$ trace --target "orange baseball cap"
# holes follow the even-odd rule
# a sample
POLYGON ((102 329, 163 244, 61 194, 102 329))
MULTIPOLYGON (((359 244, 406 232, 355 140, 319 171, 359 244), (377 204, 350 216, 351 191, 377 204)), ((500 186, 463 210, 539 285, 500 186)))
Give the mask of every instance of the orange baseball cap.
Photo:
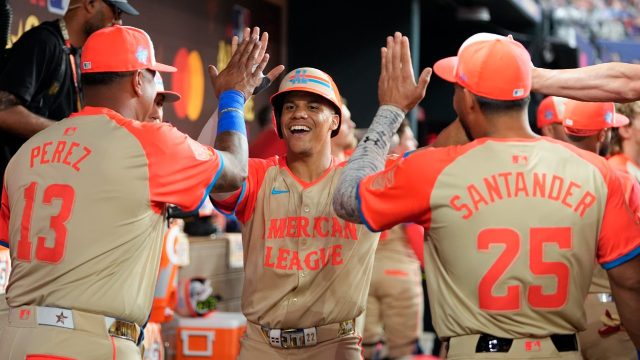
POLYGON ((516 100, 525 98, 529 95, 531 88, 531 80, 532 62, 529 54, 522 44, 510 38, 491 33, 479 33, 470 37, 463 43, 458 51, 458 56, 445 58, 436 62, 433 68, 436 74, 447 81, 458 84, 476 95, 495 100, 516 100))
POLYGON ((160 74, 160 72, 156 72, 154 79, 156 86, 156 90, 157 94, 161 94, 164 95, 164 102, 171 103, 179 101, 181 99, 181 95, 179 93, 165 90, 164 84, 162 78, 160 74))
POLYGON ((629 119, 623 115, 615 113, 615 107, 613 102, 584 102, 573 100, 567 100, 564 112, 562 119, 565 130, 568 134, 579 136, 589 136, 594 134, 603 129, 623 126, 629 123, 629 119))
POLYGON ((177 72, 177 68, 156 62, 153 44, 147 33, 140 29, 134 27, 117 25, 104 28, 93 33, 87 40, 83 48, 81 57, 82 73, 111 72, 122 72, 146 69, 163 72, 177 72))
POLYGON ((548 96, 542 100, 538 107, 537 112, 536 122, 539 129, 551 124, 555 123, 562 124, 562 116, 567 99, 565 98, 554 96, 548 96))

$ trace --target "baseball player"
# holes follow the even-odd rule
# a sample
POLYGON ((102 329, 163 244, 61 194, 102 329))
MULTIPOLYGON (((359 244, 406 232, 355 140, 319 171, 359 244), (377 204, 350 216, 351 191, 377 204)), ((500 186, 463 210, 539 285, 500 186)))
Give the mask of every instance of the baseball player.
POLYGON ((640 157, 640 147, 637 142, 640 140, 640 101, 630 103, 624 104, 617 104, 616 109, 619 113, 628 117, 630 121, 628 125, 617 128, 612 141, 611 151, 613 155, 609 159, 610 164, 615 168, 632 175, 640 183, 640 167, 639 163, 640 157))
MULTIPOLYGON (((400 359, 408 358, 417 350, 417 341, 422 332, 422 325, 424 302, 421 282, 422 278, 419 255, 423 254, 423 228, 419 225, 408 223, 397 225, 389 230, 382 232, 376 252, 365 314, 365 323, 363 337, 364 358, 369 359, 379 359, 383 358, 400 359), (379 350, 379 344, 383 345, 379 350)), ((417 143, 407 121, 403 121, 397 132, 398 136, 397 144, 390 149, 390 154, 402 155, 417 148, 417 143)))
POLYGON ((356 124, 351 118, 351 114, 350 110, 345 103, 346 99, 342 98, 342 107, 341 112, 342 116, 340 129, 337 135, 331 139, 331 154, 340 162, 347 160, 357 144, 357 140, 355 136, 355 130, 356 124))
POLYGON ((240 359, 333 359, 348 360, 361 358, 360 336, 354 331, 355 319, 361 314, 365 306, 378 236, 358 225, 337 218, 330 203, 342 166, 331 155, 331 137, 338 134, 341 122, 341 98, 337 87, 329 75, 315 68, 298 68, 288 73, 281 82, 278 92, 272 98, 274 128, 287 144, 287 154, 284 158, 249 159, 249 174, 241 190, 227 196, 214 195, 214 205, 224 212, 234 212, 243 225, 243 238, 245 269, 242 309, 248 321, 247 331, 242 341, 240 359))
POLYGON ((7 301, 10 307, 9 323, 0 336, 0 351, 5 359, 139 359, 141 355, 136 345, 141 325, 147 320, 157 275, 166 204, 171 202, 187 210, 196 209, 210 192, 232 191, 240 187, 246 174, 247 146, 243 115, 244 102, 260 82, 268 56, 260 56, 262 46, 257 28, 244 40, 226 68, 220 73, 213 67, 209 68, 212 83, 220 98, 217 149, 202 146, 168 124, 145 123, 156 94, 154 75, 156 71, 172 72, 175 68, 156 62, 152 42, 144 31, 133 27, 115 26, 96 31, 86 42, 82 55, 83 87, 87 106, 80 112, 40 132, 29 140, 9 163, 0 216, 0 240, 9 242, 13 267, 7 291, 7 301))
POLYGON ((554 96, 548 96, 541 101, 537 109, 536 124, 541 133, 541 135, 551 137, 562 141, 566 141, 566 135, 562 125, 561 115, 564 110, 565 103, 567 99, 554 96))
POLYGON ((640 226, 627 206, 619 179, 603 158, 549 138, 536 136, 528 125, 527 108, 531 82, 531 59, 525 48, 513 39, 492 34, 476 34, 463 43, 457 55, 437 62, 434 67, 437 74, 455 85, 453 104, 462 124, 474 140, 466 145, 416 151, 376 174, 384 163, 389 138, 406 113, 425 95, 423 77, 416 88, 411 64, 408 40, 398 33, 388 39, 379 84, 390 91, 379 91, 381 106, 370 128, 346 167, 334 195, 334 208, 339 216, 350 221, 365 223, 372 230, 386 229, 402 222, 413 221, 425 227, 425 259, 429 298, 436 332, 448 342, 448 359, 495 358, 536 358, 581 359, 575 333, 585 328, 583 304, 591 281, 595 258, 607 270, 623 323, 636 346, 640 345, 640 314, 636 311, 640 300, 640 226), (398 62, 402 64, 400 72, 389 70, 398 62))
MULTIPOLYGON (((621 359, 637 360, 635 348, 628 335, 621 327, 619 316, 611 294, 611 290, 606 272, 602 268, 596 267, 585 305, 585 310, 587 317, 587 329, 579 334, 581 351, 585 359, 590 360, 621 359)), ((565 110, 562 119, 568 142, 584 150, 598 154, 600 150, 609 139, 611 129, 627 125, 629 120, 625 115, 615 114, 614 104, 610 102, 582 102, 574 100, 567 100, 565 110)), ((630 175, 624 172, 618 172, 629 207, 636 216, 640 218, 640 186, 630 175)))

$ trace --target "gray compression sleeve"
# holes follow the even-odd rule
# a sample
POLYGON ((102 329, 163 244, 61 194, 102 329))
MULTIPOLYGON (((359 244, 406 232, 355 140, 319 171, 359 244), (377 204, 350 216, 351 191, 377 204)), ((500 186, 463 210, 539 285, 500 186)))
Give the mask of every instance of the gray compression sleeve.
POLYGON ((333 197, 333 207, 338 216, 346 220, 356 223, 363 223, 359 217, 356 191, 359 183, 365 177, 383 169, 391 140, 404 118, 405 114, 401 109, 390 105, 383 105, 378 110, 370 127, 364 137, 360 142, 344 170, 339 181, 333 197))

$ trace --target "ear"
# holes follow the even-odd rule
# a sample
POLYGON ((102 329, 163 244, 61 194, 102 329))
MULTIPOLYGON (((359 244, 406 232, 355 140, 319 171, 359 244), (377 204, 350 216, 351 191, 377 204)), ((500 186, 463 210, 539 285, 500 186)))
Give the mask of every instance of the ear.
POLYGON ((626 125, 618 128, 618 132, 619 134, 622 139, 627 140, 631 138, 632 136, 630 126, 632 125, 626 125))
POLYGON ((81 0, 81 4, 83 8, 87 13, 91 14, 95 13, 100 5, 100 3, 99 5, 100 0, 81 0))
POLYGON ((131 82, 132 88, 134 92, 138 97, 142 96, 143 92, 144 76, 144 74, 142 70, 137 70, 133 76, 131 78, 131 82))
POLYGON ((340 122, 340 116, 337 114, 333 114, 332 116, 332 120, 331 129, 332 131, 336 130, 339 126, 340 122))
POLYGON ((462 88, 463 102, 463 107, 469 111, 472 110, 477 110, 479 109, 479 105, 474 94, 473 94, 465 88, 462 88))
POLYGON ((608 129, 603 129, 598 132, 597 137, 598 143, 602 144, 603 143, 607 140, 610 129, 606 128, 608 129))

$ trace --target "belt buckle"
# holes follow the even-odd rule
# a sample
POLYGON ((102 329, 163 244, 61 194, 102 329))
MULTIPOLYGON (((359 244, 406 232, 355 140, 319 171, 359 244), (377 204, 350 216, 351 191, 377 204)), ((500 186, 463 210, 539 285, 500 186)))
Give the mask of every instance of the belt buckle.
POLYGON ((135 342, 137 342, 138 336, 138 330, 137 326, 133 323, 128 322, 116 319, 115 319, 108 328, 108 333, 112 336, 121 338, 135 342))
POLYGON ((599 302, 604 303, 608 303, 613 302, 613 297, 611 294, 607 293, 600 293, 596 294, 597 297, 599 302))
POLYGON ((281 331, 280 335, 282 348, 289 349, 300 348, 305 346, 305 334, 304 329, 286 329, 281 331))

